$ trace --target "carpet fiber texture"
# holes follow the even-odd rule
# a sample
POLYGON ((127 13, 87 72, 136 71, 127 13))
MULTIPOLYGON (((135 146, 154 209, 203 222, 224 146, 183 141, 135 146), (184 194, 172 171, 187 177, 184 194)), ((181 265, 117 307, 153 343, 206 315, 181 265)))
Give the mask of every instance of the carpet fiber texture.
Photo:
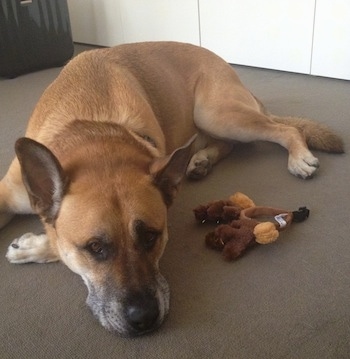
MULTIPOLYGON (((294 177, 287 172, 287 152, 277 145, 265 143, 237 145, 231 155, 219 164, 205 180, 197 182, 185 181, 169 215, 170 240, 161 263, 161 268, 171 287, 171 310, 163 326, 154 334, 134 339, 120 338, 106 331, 93 317, 85 303, 87 291, 81 279, 60 263, 15 265, 9 263, 5 257, 6 250, 13 239, 26 232, 40 233, 42 226, 35 216, 17 217, 0 232, 0 357, 4 359, 79 358, 153 358, 243 358, 299 358, 350 358, 350 238, 349 234, 350 200, 350 163, 348 155, 335 155, 316 153, 322 164, 315 178, 305 181, 294 177), (236 191, 244 192, 260 205, 269 205, 293 210, 306 205, 311 211, 310 217, 306 222, 294 225, 280 236, 279 240, 272 245, 258 246, 236 262, 226 263, 219 253, 208 249, 204 246, 204 236, 213 227, 196 223, 191 210, 199 204, 218 199, 224 199, 236 191)), ((350 149, 350 83, 345 81, 236 66, 236 70, 245 84, 274 114, 310 117, 330 126, 344 137, 346 149, 350 149)), ((56 68, 32 73, 11 80, 0 78, 0 176, 4 175, 14 155, 13 144, 23 134, 30 114, 41 93, 61 70, 56 68)))

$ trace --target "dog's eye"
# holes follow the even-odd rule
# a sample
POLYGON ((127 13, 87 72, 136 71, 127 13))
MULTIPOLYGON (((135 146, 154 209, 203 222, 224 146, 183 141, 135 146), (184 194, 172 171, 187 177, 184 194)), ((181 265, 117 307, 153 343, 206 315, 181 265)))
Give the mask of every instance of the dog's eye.
POLYGON ((138 219, 135 223, 135 229, 139 245, 144 249, 148 251, 152 249, 155 245, 161 233, 161 232, 155 229, 148 227, 143 221, 139 220, 138 219))
POLYGON ((159 233, 155 231, 146 231, 148 232, 144 233, 142 240, 142 244, 145 249, 148 250, 152 249, 154 246, 159 236, 159 233))
POLYGON ((103 245, 102 247, 101 243, 97 242, 92 242, 91 244, 90 242, 89 248, 90 252, 94 253, 95 254, 101 254, 103 251, 103 245))
POLYGON ((105 260, 109 258, 114 252, 112 249, 110 244, 106 243, 102 240, 98 239, 94 240, 93 240, 87 244, 86 249, 95 259, 100 260, 105 260))

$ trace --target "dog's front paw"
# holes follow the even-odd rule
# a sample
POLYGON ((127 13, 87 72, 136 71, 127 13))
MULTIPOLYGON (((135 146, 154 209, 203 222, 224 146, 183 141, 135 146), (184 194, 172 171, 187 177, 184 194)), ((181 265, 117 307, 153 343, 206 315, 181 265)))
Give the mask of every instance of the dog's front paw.
POLYGON ((288 167, 289 171, 294 175, 301 178, 306 179, 312 178, 319 167, 319 160, 315 157, 308 151, 296 157, 290 156, 289 155, 288 167))
POLYGON ((8 260, 12 263, 20 264, 32 262, 41 263, 53 262, 58 260, 57 256, 54 252, 51 247, 48 239, 45 234, 37 235, 31 233, 27 233, 22 236, 12 241, 12 242, 8 249, 6 256, 8 260))
POLYGON ((192 158, 187 168, 186 174, 188 178, 195 179, 200 179, 206 176, 210 171, 212 167, 210 161, 206 156, 202 155, 199 155, 197 152, 192 158))

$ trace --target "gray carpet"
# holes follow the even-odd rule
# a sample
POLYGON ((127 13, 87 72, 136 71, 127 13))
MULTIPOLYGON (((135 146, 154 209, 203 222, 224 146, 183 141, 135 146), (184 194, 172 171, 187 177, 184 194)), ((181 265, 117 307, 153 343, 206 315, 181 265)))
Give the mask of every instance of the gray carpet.
MULTIPOLYGON (((85 304, 87 291, 80 278, 59 263, 42 265, 38 264, 14 265, 7 262, 5 252, 12 239, 28 231, 41 232, 41 225, 35 217, 17 217, 0 232, 0 296, 0 358, 7 358, 177 358, 299 358, 350 358, 350 252, 349 221, 350 217, 349 156, 317 153, 322 166, 314 180, 304 181, 293 177, 287 170, 287 153, 277 145, 261 143, 238 146, 230 157, 219 164, 208 178, 200 182, 185 181, 178 197, 170 211, 170 240, 161 264, 172 290, 170 314, 161 329, 151 335, 135 339, 123 339, 105 331, 93 317, 85 304), (225 262, 219 253, 207 249, 203 242, 204 235, 213 228, 196 224, 192 215, 192 208, 213 199, 224 199, 238 190, 247 194, 258 204, 293 209, 305 204, 312 210, 308 221, 295 225, 282 234, 276 243, 255 248, 239 260, 231 263, 225 262)), ((249 88, 276 114, 308 116, 329 125, 343 135, 347 148, 350 148, 350 82, 258 69, 237 67, 238 73, 249 88)), ((50 69, 22 76, 12 80, 0 79, 0 176, 4 175, 14 154, 13 146, 15 139, 23 134, 29 116, 42 91, 58 75, 59 69, 50 69)))

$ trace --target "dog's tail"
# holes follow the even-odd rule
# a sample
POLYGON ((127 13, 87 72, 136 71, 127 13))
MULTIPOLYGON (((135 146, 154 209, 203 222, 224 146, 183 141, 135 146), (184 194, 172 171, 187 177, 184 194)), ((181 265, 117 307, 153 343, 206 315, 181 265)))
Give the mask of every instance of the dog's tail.
POLYGON ((322 124, 316 122, 310 119, 301 118, 295 117, 282 117, 271 115, 269 117, 276 122, 297 128, 303 135, 309 147, 313 149, 333 153, 344 153, 344 146, 342 138, 331 130, 330 128, 322 124))

